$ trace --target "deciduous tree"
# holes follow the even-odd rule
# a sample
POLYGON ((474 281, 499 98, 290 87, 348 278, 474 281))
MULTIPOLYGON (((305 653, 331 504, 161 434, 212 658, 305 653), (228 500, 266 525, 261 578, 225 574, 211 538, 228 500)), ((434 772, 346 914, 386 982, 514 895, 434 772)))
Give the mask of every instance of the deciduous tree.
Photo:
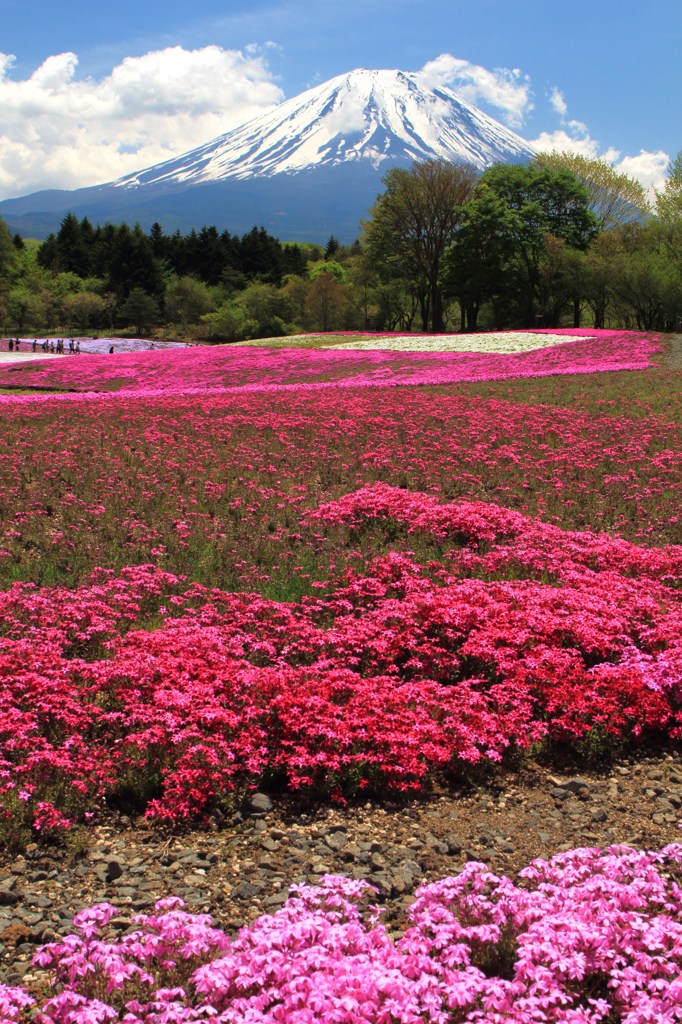
POLYGON ((650 205, 646 191, 642 184, 626 174, 618 171, 605 160, 587 157, 581 154, 554 151, 537 155, 535 162, 537 166, 555 171, 568 170, 581 182, 588 191, 590 209, 595 213, 600 230, 609 230, 627 222, 640 220, 650 212, 650 205))
POLYGON ((412 283, 421 307, 422 329, 437 332, 443 330, 443 286, 442 277, 445 254, 452 243, 461 220, 463 206, 471 197, 479 173, 470 165, 436 160, 415 163, 411 169, 393 168, 384 177, 385 192, 379 196, 364 227, 364 246, 366 258, 381 268, 385 276, 407 279, 412 283))

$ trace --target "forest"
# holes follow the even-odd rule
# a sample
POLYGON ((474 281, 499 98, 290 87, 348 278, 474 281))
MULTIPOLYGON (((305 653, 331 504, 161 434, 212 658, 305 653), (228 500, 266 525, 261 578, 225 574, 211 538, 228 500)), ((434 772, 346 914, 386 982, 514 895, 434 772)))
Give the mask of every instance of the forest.
POLYGON ((381 192, 351 246, 331 235, 325 246, 279 240, 257 226, 241 237, 206 226, 188 233, 166 233, 158 222, 147 233, 138 225, 95 224, 68 213, 57 232, 42 242, 13 235, 0 220, 0 328, 5 333, 97 335, 106 332, 145 334, 169 340, 231 341, 330 330, 412 331, 468 331, 543 326, 586 326, 665 331, 678 329, 682 312, 682 153, 672 162, 664 186, 651 198, 639 183, 598 160, 557 153, 540 156, 528 166, 495 165, 481 173, 469 165, 433 160, 387 171, 381 192))

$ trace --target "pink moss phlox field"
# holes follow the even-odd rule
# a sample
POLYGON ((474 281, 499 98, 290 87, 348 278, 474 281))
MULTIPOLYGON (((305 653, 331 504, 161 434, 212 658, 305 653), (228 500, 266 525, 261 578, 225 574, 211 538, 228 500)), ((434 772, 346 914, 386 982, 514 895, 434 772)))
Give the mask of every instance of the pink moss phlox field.
POLYGON ((50 835, 122 802, 155 817, 177 822, 218 813, 258 783, 344 800, 364 792, 407 793, 425 788, 437 777, 465 774, 472 766, 503 762, 508 753, 539 744, 555 750, 619 747, 682 736, 682 547, 648 549, 601 534, 569 532, 491 503, 464 501, 444 504, 427 495, 377 483, 310 511, 300 521, 352 533, 358 542, 378 526, 398 544, 401 533, 437 545, 440 558, 417 561, 409 551, 388 551, 360 569, 349 565, 298 602, 285 602, 206 587, 150 565, 97 571, 78 589, 16 584, 0 596, 0 672, 5 682, 0 698, 0 788, 5 826, 50 835))
POLYGON ((623 370, 645 369, 659 348, 656 337, 633 332, 591 331, 585 339, 523 353, 503 355, 435 352, 420 353, 376 351, 350 352, 331 349, 272 349, 222 346, 111 355, 94 355, 0 367, 0 387, 22 387, 87 392, 116 392, 122 396, 133 394, 151 396, 200 393, 226 389, 238 391, 295 389, 299 391, 324 387, 349 387, 391 385, 444 385, 454 383, 623 370))
POLYGON ((318 886, 294 886, 286 905, 228 937, 205 915, 191 915, 177 897, 158 901, 152 913, 133 915, 133 928, 118 933, 109 927, 119 913, 111 904, 99 904, 76 915, 73 935, 37 950, 33 971, 48 972, 52 990, 38 1002, 21 988, 0 986, 0 1013, 8 1024, 34 1019, 37 1024, 97 1024, 113 1020, 129 1024, 185 1024, 204 1020, 223 1024, 469 1024, 671 1024, 682 1020, 682 847, 675 843, 654 854, 618 845, 602 851, 585 847, 533 862, 514 880, 494 874, 485 864, 470 862, 458 876, 423 885, 417 892, 403 933, 389 935, 366 882, 325 875, 318 886))

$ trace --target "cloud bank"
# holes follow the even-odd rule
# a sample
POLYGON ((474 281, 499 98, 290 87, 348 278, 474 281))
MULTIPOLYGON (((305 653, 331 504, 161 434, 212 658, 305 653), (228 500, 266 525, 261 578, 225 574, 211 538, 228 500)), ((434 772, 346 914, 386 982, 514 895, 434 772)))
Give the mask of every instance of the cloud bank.
POLYGON ((78 59, 74 52, 51 56, 26 80, 12 80, 13 56, 0 53, 0 197, 25 194, 45 188, 75 188, 109 181, 166 159, 205 142, 278 104, 285 97, 269 71, 263 55, 251 47, 245 53, 212 45, 191 51, 176 46, 125 59, 102 80, 76 78, 78 59))
POLYGON ((642 150, 635 156, 622 155, 618 150, 612 147, 602 150, 599 141, 591 137, 588 127, 581 121, 568 117, 568 107, 563 93, 555 87, 549 95, 549 103, 555 113, 559 115, 561 127, 553 131, 541 133, 538 137, 529 141, 538 151, 548 151, 571 152, 591 159, 598 158, 610 164, 619 172, 624 173, 638 181, 651 192, 663 185, 670 160, 669 155, 661 150, 654 152, 642 150))
POLYGON ((492 71, 448 54, 443 54, 429 62, 421 69, 420 74, 424 86, 431 88, 440 85, 448 86, 466 101, 474 105, 484 102, 496 108, 509 126, 519 128, 533 107, 529 79, 517 69, 496 68, 492 71))

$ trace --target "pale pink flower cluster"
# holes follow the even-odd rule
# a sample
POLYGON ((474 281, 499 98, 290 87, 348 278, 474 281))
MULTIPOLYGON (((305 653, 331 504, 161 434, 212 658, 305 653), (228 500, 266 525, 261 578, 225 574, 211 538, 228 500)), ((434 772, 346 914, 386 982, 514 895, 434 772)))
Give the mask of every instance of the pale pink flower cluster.
POLYGON ((39 950, 33 965, 52 973, 53 993, 38 1007, 23 989, 0 987, 0 1012, 3 1023, 32 1019, 38 1024, 188 1024, 199 1021, 227 1024, 519 1024, 671 1024, 682 1020, 682 846, 676 843, 655 854, 617 845, 607 850, 577 849, 529 865, 515 881, 493 873, 482 863, 469 863, 459 875, 421 886, 409 911, 408 927, 397 939, 388 933, 367 883, 337 876, 324 876, 317 887, 299 886, 279 912, 262 917, 231 939, 213 926, 210 916, 188 914, 178 898, 158 902, 152 915, 136 915, 133 930, 119 935, 107 927, 117 910, 105 903, 75 916, 76 934, 39 950))

